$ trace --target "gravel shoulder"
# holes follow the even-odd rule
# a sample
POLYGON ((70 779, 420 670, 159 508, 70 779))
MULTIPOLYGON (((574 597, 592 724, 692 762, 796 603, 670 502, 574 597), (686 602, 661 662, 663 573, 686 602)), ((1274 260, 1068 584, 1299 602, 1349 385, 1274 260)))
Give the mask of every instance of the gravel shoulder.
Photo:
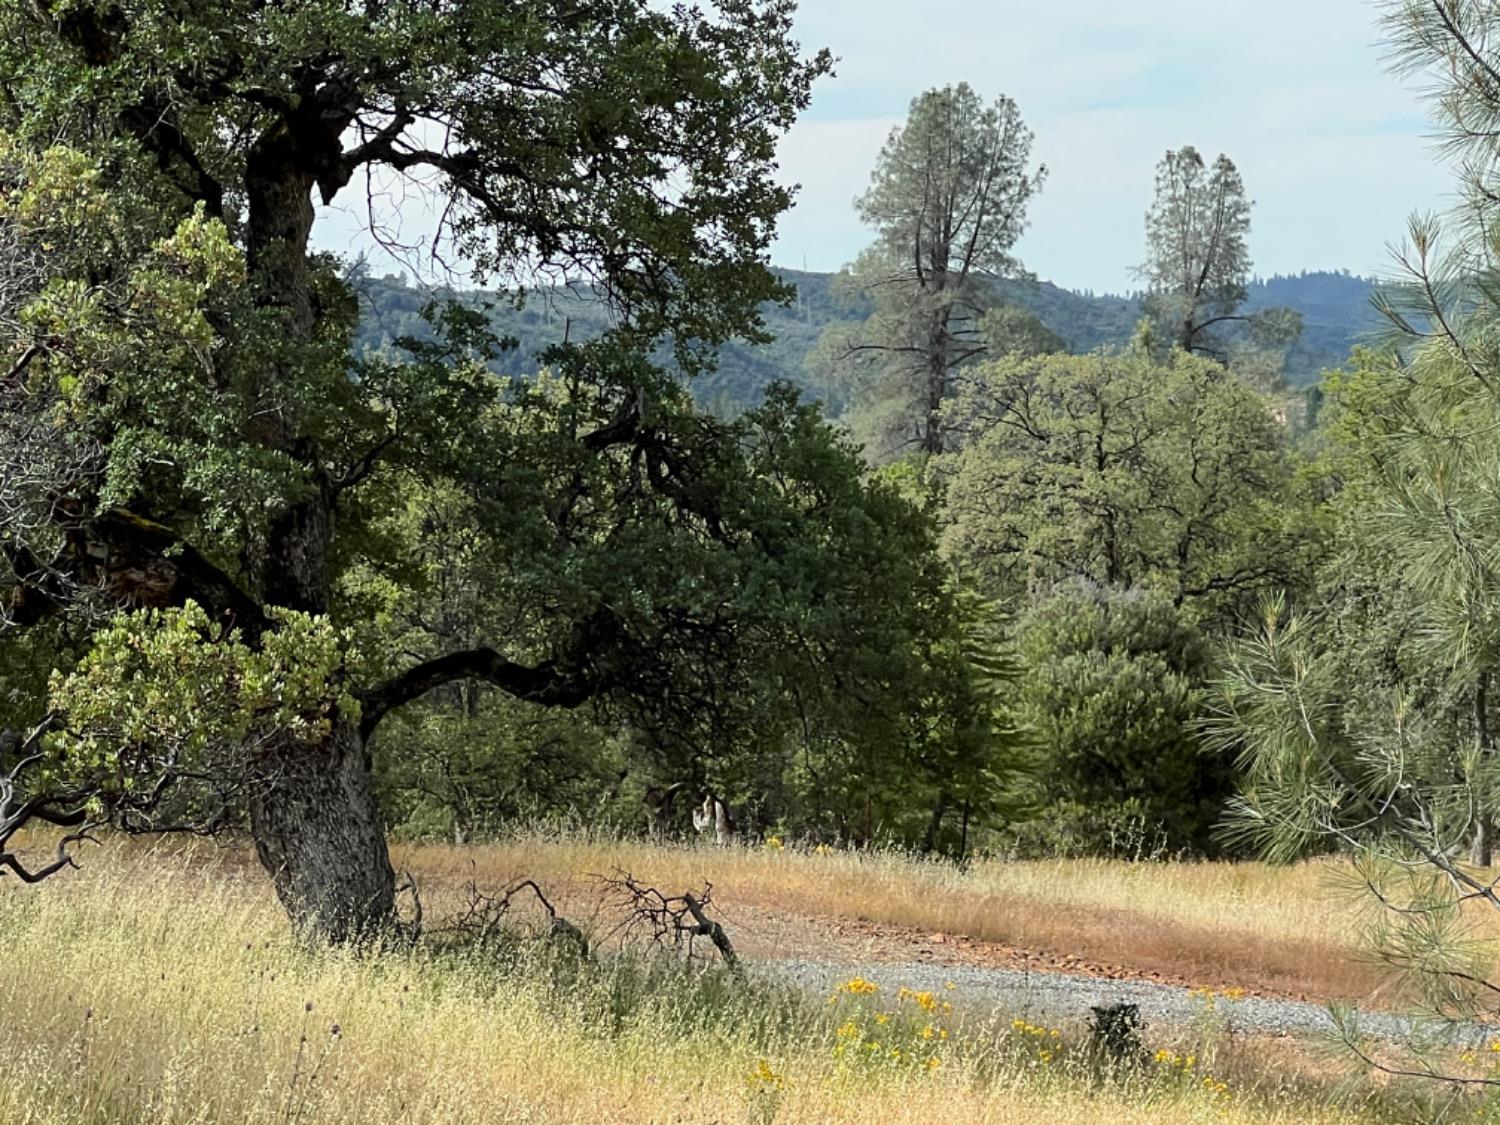
MULTIPOLYGON (((1139 980, 1117 980, 1077 974, 963 966, 881 962, 854 965, 799 959, 773 959, 754 963, 754 971, 819 992, 827 992, 856 974, 879 985, 883 991, 894 992, 902 987, 933 991, 953 1001, 957 1009, 981 1016, 1019 1016, 1037 1022, 1080 1023, 1089 1019, 1091 1007, 1120 1003, 1137 1004, 1147 1027, 1186 1028, 1203 1013, 1203 1002, 1186 987, 1139 980)), ((1236 1001, 1216 1000, 1215 1016, 1224 1020, 1226 1029, 1240 1034, 1313 1036, 1330 1034, 1335 1028, 1327 1006, 1305 1001, 1248 996, 1236 1001)), ((1383 1038, 1398 1039, 1410 1036, 1410 1020, 1375 1012, 1361 1014, 1361 1028, 1383 1038)))

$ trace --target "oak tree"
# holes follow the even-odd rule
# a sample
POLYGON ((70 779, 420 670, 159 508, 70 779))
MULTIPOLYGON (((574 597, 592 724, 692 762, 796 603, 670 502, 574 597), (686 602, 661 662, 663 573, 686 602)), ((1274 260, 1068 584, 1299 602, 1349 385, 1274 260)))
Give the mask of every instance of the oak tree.
MULTIPOLYGON (((130 695, 135 676, 225 678, 203 731, 181 733, 183 754, 217 746, 244 773, 242 793, 259 855, 296 922, 338 939, 389 923, 394 882, 370 779, 366 743, 390 712, 457 678, 478 678, 529 702, 572 708, 606 696, 634 701, 643 721, 698 715, 698 699, 725 684, 685 673, 673 656, 732 647, 736 606, 723 600, 736 565, 751 569, 769 522, 788 530, 766 490, 746 482, 736 433, 697 414, 653 357, 664 343, 683 372, 701 370, 724 339, 759 334, 758 306, 784 294, 763 265, 775 220, 791 197, 773 178, 775 146, 829 60, 800 54, 786 0, 726 0, 709 9, 662 9, 636 0, 314 3, 0 2, 0 128, 30 161, 54 149, 97 212, 41 205, 73 202, 46 168, 6 174, 11 203, 0 219, 56 266, 4 340, 8 386, 24 382, 27 398, 7 400, 7 419, 62 443, 34 454, 61 486, 30 497, 24 538, 0 527, 6 619, 16 629, 70 614, 149 613, 100 636, 94 688, 130 695), (441 315, 437 339, 352 362, 349 346, 357 309, 333 261, 309 249, 318 210, 378 175, 420 176, 442 196, 446 242, 477 275, 517 295, 540 280, 586 281, 613 309, 615 326, 602 341, 564 346, 546 357, 568 392, 559 399, 490 377, 484 362, 502 344, 460 310, 441 315), (446 651, 438 637, 415 662, 357 650, 370 631, 345 583, 356 563, 384 564, 376 522, 400 480, 440 480, 464 495, 502 585, 527 591, 524 627, 494 620, 480 645, 446 651), (284 668, 307 692, 262 682, 265 653, 292 620, 329 634, 314 658, 284 668), (164 631, 175 643, 139 651, 132 630, 164 631), (514 420, 534 406, 542 425, 514 420)), ((97 714, 55 751, 107 771, 138 749, 160 766, 162 743, 124 711, 97 714)), ((783 605, 809 592, 786 586, 783 605)))

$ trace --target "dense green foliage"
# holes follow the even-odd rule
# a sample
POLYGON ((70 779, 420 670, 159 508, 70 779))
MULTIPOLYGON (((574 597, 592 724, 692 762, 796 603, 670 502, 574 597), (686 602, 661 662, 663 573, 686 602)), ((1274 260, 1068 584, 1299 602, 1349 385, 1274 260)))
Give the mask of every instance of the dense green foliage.
POLYGON ((968 436, 963 448, 943 460, 938 471, 946 482, 946 544, 996 596, 1021 596, 1075 576, 1113 587, 1145 586, 1163 589, 1175 604, 1189 603, 1207 615, 1230 621, 1252 591, 1300 582, 1313 543, 1299 520, 1298 477, 1283 428, 1272 418, 1266 401, 1214 362, 1176 351, 1164 365, 1133 353, 1003 359, 976 369, 950 411, 954 427, 968 436))
POLYGON ((1230 788, 1226 754, 1204 755, 1194 731, 1213 674, 1212 639, 1252 606, 1260 590, 1307 587, 1323 550, 1314 474, 1272 416, 1269 402, 1216 362, 1176 350, 1161 364, 1139 350, 1086 356, 1014 355, 973 368, 948 414, 964 444, 931 465, 943 494, 944 549, 971 582, 1012 608, 1018 668, 1017 713, 1039 746, 1041 795, 1047 828, 1039 843, 1087 850, 1143 832, 1168 849, 1214 850, 1212 830, 1230 788))
POLYGON ((1043 748, 1042 793, 1053 844, 1081 851, 1122 846, 1135 835, 1156 848, 1214 851, 1213 833, 1233 786, 1229 756, 1203 753, 1193 732, 1213 669, 1204 633, 1164 591, 1101 586, 1085 581, 1063 582, 1027 611, 1018 625, 1018 649, 1025 672, 1018 685, 1019 712, 1043 748))
POLYGON ((849 833, 859 804, 866 834, 921 832, 931 791, 962 787, 978 807, 1007 768, 986 692, 968 666, 959 600, 934 546, 933 519, 887 481, 867 478, 855 450, 790 389, 771 383, 755 408, 722 421, 696 408, 680 380, 711 369, 720 343, 765 340, 759 310, 788 293, 762 265, 775 220, 791 197, 772 177, 775 147, 830 60, 802 56, 780 0, 728 0, 710 11, 604 0, 557 12, 551 4, 311 4, 284 11, 241 2, 187 12, 138 0, 54 12, 49 5, 0 4, 6 293, 22 293, 5 317, 7 446, 38 471, 6 475, 0 542, 6 644, 35 654, 32 631, 65 621, 89 654, 73 678, 16 705, 55 718, 19 817, 77 803, 120 822, 122 791, 165 792, 190 777, 225 802, 178 826, 164 804, 130 808, 132 828, 246 826, 294 919, 336 938, 390 921, 394 888, 369 766, 373 751, 396 816, 435 771, 453 777, 454 829, 472 831, 538 802, 576 801, 615 771, 608 752, 571 771, 592 739, 607 741, 633 776, 759 803, 765 823, 795 814, 849 833), (517 304, 528 282, 587 277, 608 314, 608 329, 543 350, 541 370, 497 373, 507 343, 467 307, 438 302, 421 334, 397 329, 373 347, 355 347, 357 293, 336 264, 309 251, 315 191, 327 203, 364 171, 427 174, 447 197, 444 245, 517 304), (306 723, 302 674, 265 670, 297 622, 349 642, 308 672, 336 701, 306 723), (408 704, 421 711, 383 739, 382 722, 408 704), (525 765, 560 738, 555 772, 525 765), (505 796, 506 779, 525 778, 525 800, 505 796), (884 788, 878 824, 869 815, 876 778, 884 788), (94 766, 142 762, 103 780, 94 766), (536 723, 541 708, 579 715, 536 723), (183 698, 228 693, 201 709, 183 698), (477 696, 474 680, 511 699, 477 696))
POLYGON ((623 0, 298 5, 293 11, 240 1, 188 11, 152 0, 62 6, 0 2, 0 501, 0 727, 37 731, 23 791, 72 824, 81 814, 138 829, 247 827, 292 914, 337 935, 389 921, 393 891, 384 830, 475 839, 523 816, 569 814, 671 830, 706 798, 732 806, 743 830, 964 852, 1034 816, 1087 851, 1137 822, 1172 849, 1212 850, 1233 745, 1203 754, 1196 735, 1222 638, 1267 590, 1326 596, 1360 647, 1342 666, 1369 684, 1420 682, 1457 731, 1473 699, 1429 674, 1404 627, 1475 649, 1464 683, 1483 695, 1491 656, 1483 582, 1457 560, 1435 567, 1447 490, 1480 491, 1487 461, 1450 466, 1443 441, 1427 446, 1391 538, 1328 535, 1369 522, 1392 438, 1417 410, 1424 434, 1488 419, 1465 402, 1392 396, 1374 376, 1337 379, 1317 462, 1293 438, 1306 423, 1279 385, 1348 352, 1371 287, 1339 274, 1256 282, 1248 276, 1248 203, 1234 166, 1174 153, 1148 227, 1149 294, 1095 299, 1028 279, 1014 252, 1043 177, 1015 103, 957 84, 920 94, 884 148, 858 206, 874 244, 838 277, 766 269, 775 221, 793 197, 775 178, 775 149, 831 62, 796 45, 785 0, 725 0, 704 11, 623 0), (312 250, 318 211, 365 177, 421 177, 445 204, 437 244, 465 286, 426 292, 312 250), (1173 245, 1204 284, 1185 290, 1165 269, 1173 245), (1420 620, 1421 605, 1458 599, 1471 618, 1420 620))

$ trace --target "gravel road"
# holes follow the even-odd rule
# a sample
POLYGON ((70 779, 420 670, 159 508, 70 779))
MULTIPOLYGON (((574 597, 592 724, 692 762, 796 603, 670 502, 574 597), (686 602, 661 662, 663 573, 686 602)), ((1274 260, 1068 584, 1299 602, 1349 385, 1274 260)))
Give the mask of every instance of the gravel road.
MULTIPOLYGON (((857 974, 878 984, 885 993, 904 987, 931 991, 953 1000, 955 1007, 983 1015, 1026 1016, 1036 1022, 1081 1022, 1089 1019, 1091 1006, 1123 1002, 1137 1004, 1146 1026, 1185 1026, 1202 1010, 1203 1000, 1193 998, 1187 988, 1144 981, 1123 981, 1063 973, 892 963, 854 965, 783 959, 754 963, 757 970, 821 993, 857 974)), ((1216 1011, 1233 1031, 1272 1035, 1312 1035, 1329 1033, 1334 1027, 1326 1006, 1301 1001, 1248 997, 1232 1002, 1218 999, 1216 1011)), ((1385 1038, 1405 1038, 1410 1032, 1409 1020, 1370 1012, 1361 1016, 1362 1029, 1385 1038)))

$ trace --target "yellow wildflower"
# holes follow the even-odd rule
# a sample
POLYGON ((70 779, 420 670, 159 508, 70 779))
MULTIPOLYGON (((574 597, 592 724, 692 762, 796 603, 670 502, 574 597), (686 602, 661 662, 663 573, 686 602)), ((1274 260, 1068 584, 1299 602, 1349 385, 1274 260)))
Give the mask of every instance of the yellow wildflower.
POLYGON ((767 1060, 762 1057, 748 1078, 752 1085, 779 1089, 783 1084, 783 1076, 776 1073, 767 1060))
POLYGON ((940 1067, 942 1061, 936 1056, 929 1056, 924 1063, 925 1068, 929 1071, 934 1071, 940 1067))

